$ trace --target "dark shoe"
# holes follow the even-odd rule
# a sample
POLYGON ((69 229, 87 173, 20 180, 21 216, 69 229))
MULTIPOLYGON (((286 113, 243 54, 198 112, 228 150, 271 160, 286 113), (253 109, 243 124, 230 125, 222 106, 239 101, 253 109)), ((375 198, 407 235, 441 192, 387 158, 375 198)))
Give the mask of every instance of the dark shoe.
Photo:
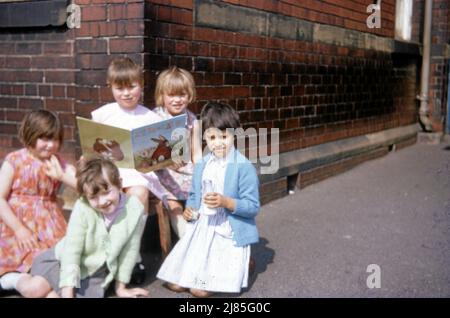
POLYGON ((249 264, 249 274, 251 274, 255 271, 256 267, 256 262, 254 258, 250 257, 249 264))
POLYGON ((134 285, 140 285, 145 282, 146 276, 146 270, 144 265, 142 264, 144 263, 137 263, 134 268, 132 273, 130 283, 134 285))
POLYGON ((19 294, 16 290, 12 289, 14 290, 9 290, 3 289, 3 288, 0 283, 0 297, 6 297, 15 295, 19 295, 19 294))

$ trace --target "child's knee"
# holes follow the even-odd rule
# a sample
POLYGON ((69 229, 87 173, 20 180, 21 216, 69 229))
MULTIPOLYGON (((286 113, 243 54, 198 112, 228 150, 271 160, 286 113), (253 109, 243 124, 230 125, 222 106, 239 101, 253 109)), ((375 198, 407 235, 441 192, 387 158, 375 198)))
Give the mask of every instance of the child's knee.
POLYGON ((52 290, 48 282, 44 278, 37 276, 35 276, 28 279, 19 282, 17 290, 25 297, 28 298, 42 298, 46 297, 51 290, 52 290))
POLYGON ((149 192, 147 188, 143 186, 133 186, 135 187, 131 187, 126 190, 126 194, 129 196, 136 196, 142 203, 146 203, 148 201, 149 197, 149 192))
POLYGON ((181 202, 173 200, 170 200, 168 201, 170 210, 170 214, 174 216, 181 215, 183 212, 183 206, 181 202))

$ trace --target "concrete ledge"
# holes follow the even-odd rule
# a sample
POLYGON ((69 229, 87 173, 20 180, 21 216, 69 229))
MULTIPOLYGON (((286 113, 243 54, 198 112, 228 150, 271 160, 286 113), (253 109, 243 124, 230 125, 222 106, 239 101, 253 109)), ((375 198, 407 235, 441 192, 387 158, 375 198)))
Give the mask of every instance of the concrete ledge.
POLYGON ((421 43, 409 42, 394 40, 393 43, 393 50, 392 48, 393 53, 400 54, 405 54, 409 55, 418 56, 422 55, 422 47, 421 43))
POLYGON ((340 140, 298 150, 280 154, 279 163, 280 169, 275 174, 260 175, 260 180, 261 184, 269 182, 285 177, 297 174, 297 173, 336 162, 340 160, 352 157, 382 147, 387 147, 404 142, 408 140, 416 137, 420 128, 418 124, 405 126, 365 135, 340 140))
POLYGON ((376 159, 385 155, 389 153, 389 147, 381 147, 365 152, 364 152, 348 158, 342 159, 332 163, 325 165, 313 168, 299 173, 296 182, 296 187, 301 189, 320 181, 345 172, 351 169, 364 162, 371 160, 376 159))
POLYGON ((437 133, 419 132, 418 135, 418 143, 431 145, 435 145, 440 144, 443 140, 443 133, 439 132, 437 133))

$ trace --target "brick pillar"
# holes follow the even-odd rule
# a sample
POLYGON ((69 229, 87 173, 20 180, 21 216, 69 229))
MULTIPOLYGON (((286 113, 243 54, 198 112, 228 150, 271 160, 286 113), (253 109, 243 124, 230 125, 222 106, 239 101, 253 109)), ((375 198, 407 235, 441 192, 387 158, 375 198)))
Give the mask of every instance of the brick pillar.
POLYGON ((433 19, 431 39, 431 48, 430 83, 429 81, 430 88, 429 95, 430 101, 431 119, 433 123, 433 129, 437 132, 442 132, 444 128, 443 122, 445 118, 447 107, 448 65, 448 44, 450 39, 449 26, 449 2, 442 0, 435 0, 433 3, 433 19))

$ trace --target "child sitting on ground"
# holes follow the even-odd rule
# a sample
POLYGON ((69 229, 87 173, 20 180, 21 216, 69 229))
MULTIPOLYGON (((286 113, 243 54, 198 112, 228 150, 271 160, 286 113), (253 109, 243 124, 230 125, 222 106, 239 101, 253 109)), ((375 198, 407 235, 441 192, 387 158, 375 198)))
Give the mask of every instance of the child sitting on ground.
POLYGON ((141 288, 127 288, 134 266, 138 260, 141 236, 144 229, 143 206, 137 198, 127 196, 121 192, 122 185, 117 167, 109 160, 102 158, 96 158, 85 161, 81 161, 77 170, 77 191, 81 197, 76 202, 70 218, 66 235, 55 247, 44 252, 36 258, 31 269, 34 297, 80 297, 99 298, 104 297, 105 291, 111 282, 115 279, 115 291, 118 297, 129 297, 148 296, 148 291, 141 288))
POLYGON ((52 247, 64 236, 67 224, 62 213, 62 208, 57 200, 57 194, 62 184, 75 188, 75 168, 61 159, 58 154, 63 142, 63 126, 56 114, 46 110, 35 110, 26 114, 21 124, 19 132, 19 138, 25 147, 7 155, 0 171, 0 290, 11 290, 16 289, 26 295, 30 286, 29 281, 31 277, 28 272, 36 255, 42 251, 52 247))
MULTIPOLYGON (((193 166, 192 157, 196 150, 193 146, 196 139, 192 136, 196 119, 195 115, 188 109, 188 105, 194 101, 196 93, 194 80, 191 74, 184 69, 173 66, 160 73, 157 79, 155 91, 155 99, 157 106, 153 111, 165 120, 183 114, 187 114, 187 119, 186 128, 189 135, 187 140, 190 145, 190 155, 187 162, 176 164, 168 168, 169 176, 159 175, 163 185, 170 182, 167 177, 175 181, 175 186, 172 187, 172 191, 168 189, 162 194, 165 206, 169 211, 170 222, 174 231, 179 238, 183 236, 186 228, 186 221, 182 216, 184 203, 187 199, 188 193, 191 186, 193 170, 193 166)), ((160 226, 160 231, 167 230, 166 237, 161 238, 162 244, 163 256, 165 257, 169 251, 171 246, 170 235, 170 228, 165 230, 160 221, 165 219, 160 213, 165 213, 163 209, 157 209, 160 226)))

